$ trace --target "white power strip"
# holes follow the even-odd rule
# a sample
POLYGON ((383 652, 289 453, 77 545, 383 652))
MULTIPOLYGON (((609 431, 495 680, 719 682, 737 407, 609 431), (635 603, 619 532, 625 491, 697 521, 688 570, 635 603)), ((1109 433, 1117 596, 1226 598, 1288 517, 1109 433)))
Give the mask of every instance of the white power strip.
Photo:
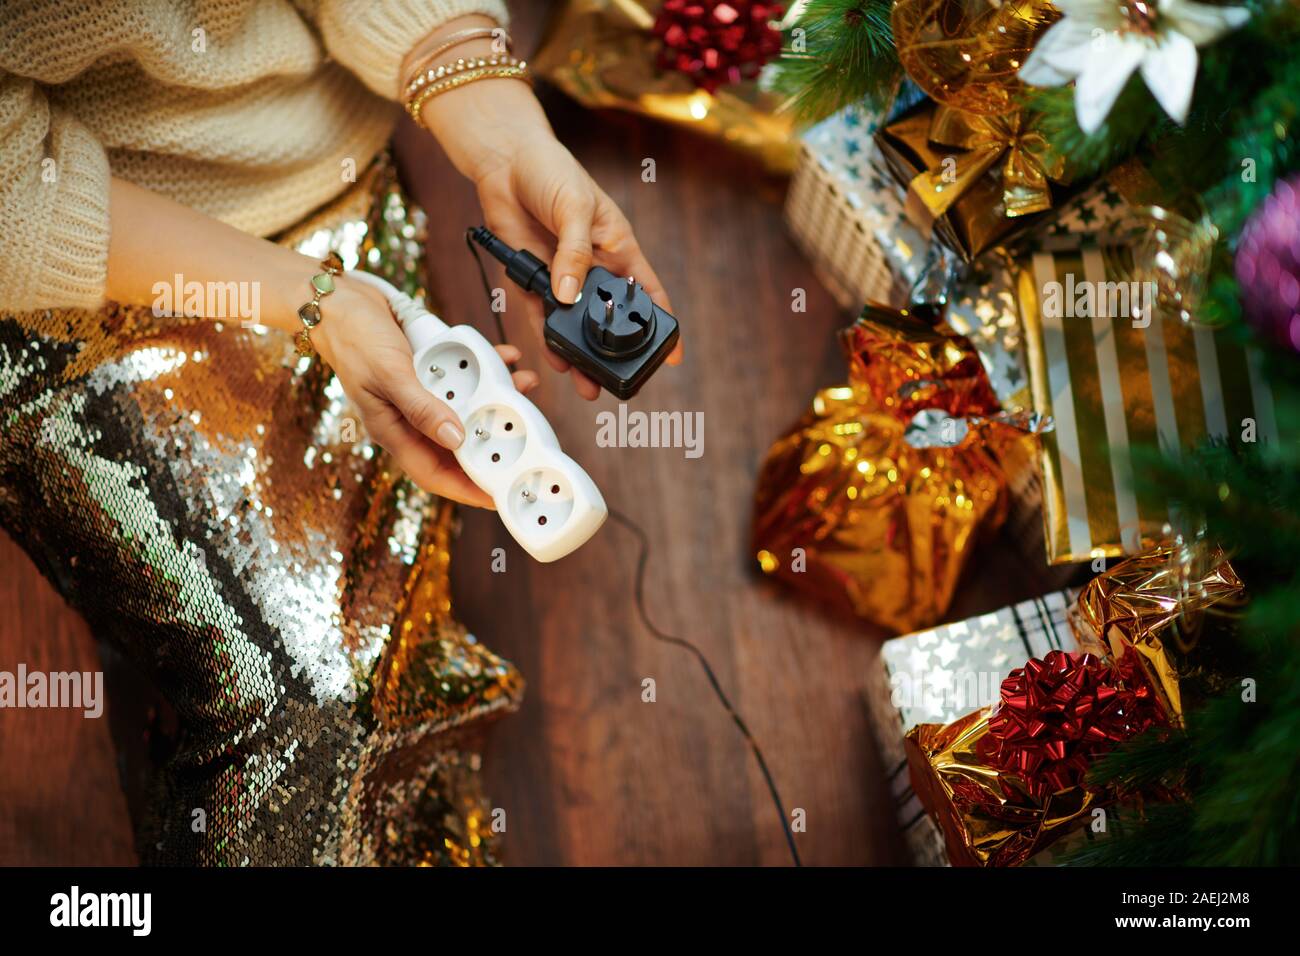
POLYGON ((509 533, 539 562, 550 562, 569 554, 587 541, 604 523, 609 511, 598 488, 581 467, 561 450, 558 440, 542 412, 515 388, 508 368, 487 339, 469 325, 448 326, 419 303, 377 276, 359 271, 348 274, 384 293, 413 350, 416 374, 423 386, 457 413, 465 425, 466 439, 454 454, 467 475, 492 498, 509 533))

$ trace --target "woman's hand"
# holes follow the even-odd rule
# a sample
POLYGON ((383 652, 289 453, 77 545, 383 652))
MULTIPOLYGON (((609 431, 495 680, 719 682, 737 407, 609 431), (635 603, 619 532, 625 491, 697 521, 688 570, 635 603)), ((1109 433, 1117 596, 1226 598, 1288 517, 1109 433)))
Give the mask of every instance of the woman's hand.
MULTIPOLYGON (((310 335, 315 346, 334 371, 347 394, 357 406, 370 436, 390 453, 407 474, 424 490, 470 505, 492 509, 493 500, 467 477, 451 452, 465 440, 464 427, 455 412, 421 386, 414 371, 411 348, 390 311, 386 300, 377 290, 341 275, 337 290, 322 302, 323 319, 310 335)), ((524 394, 540 384, 536 372, 518 370, 512 374, 516 387, 524 394)), ((507 365, 518 361, 521 352, 512 346, 502 345, 496 349, 507 365)))
MULTIPOLYGON (((593 262, 617 274, 634 276, 661 307, 672 312, 668 296, 642 252, 624 214, 549 131, 514 129, 506 145, 507 155, 477 172, 474 179, 488 228, 514 248, 526 248, 551 261, 552 291, 559 302, 573 303, 593 262)), ((523 296, 525 313, 540 337, 544 318, 542 304, 535 296, 523 296)), ((592 401, 599 395, 599 386, 574 368, 571 372, 578 395, 592 401)), ((569 364, 548 348, 543 353, 557 371, 569 370, 569 364)), ((682 351, 680 341, 667 363, 680 364, 682 351)))
MULTIPOLYGON (((552 292, 561 303, 573 303, 593 262, 618 274, 635 276, 658 305, 671 312, 671 302, 641 250, 626 217, 555 136, 541 108, 527 84, 514 79, 490 79, 471 83, 428 100, 421 115, 459 171, 474 182, 488 228, 514 248, 526 248, 551 262, 552 292)), ((540 337, 544 317, 540 300, 524 295, 524 311, 540 337)), ((573 369, 574 385, 582 398, 596 399, 600 387, 573 369)), ((545 348, 546 360, 560 372, 570 367, 562 358, 545 348)), ((676 366, 682 359, 681 341, 666 361, 676 366)))
MULTIPOLYGON (((311 339, 359 410, 369 433, 423 489, 467 504, 491 508, 492 500, 463 473, 451 452, 464 440, 464 427, 452 409, 422 388, 414 372, 412 350, 379 290, 341 274, 336 280, 336 291, 321 300, 322 321, 311 331, 311 339)), ((310 277, 321 270, 317 260, 231 227, 162 196, 115 178, 109 191, 114 227, 110 242, 107 296, 117 302, 148 307, 156 295, 152 289, 157 277, 179 274, 199 283, 241 281, 260 288, 261 323, 294 335, 302 326, 296 310, 310 297, 310 277)), ((525 393, 540 383, 535 371, 514 372, 515 386, 525 393)), ((508 365, 518 361, 520 352, 504 345, 497 350, 508 365)), ((228 321, 235 317, 221 314, 204 317, 228 321)))

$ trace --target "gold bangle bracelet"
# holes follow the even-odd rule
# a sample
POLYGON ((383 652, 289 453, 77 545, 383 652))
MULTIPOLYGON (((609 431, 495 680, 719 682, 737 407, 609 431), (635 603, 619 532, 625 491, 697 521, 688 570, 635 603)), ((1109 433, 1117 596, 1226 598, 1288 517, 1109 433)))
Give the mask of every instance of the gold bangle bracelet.
POLYGON ((430 53, 422 58, 421 70, 426 69, 438 56, 463 43, 476 39, 496 39, 499 30, 504 37, 506 50, 502 52, 508 53, 512 45, 512 41, 508 33, 498 26, 489 28, 475 28, 458 31, 450 35, 430 53))
POLYGON ((422 108, 429 99, 459 87, 479 80, 495 78, 516 78, 530 83, 530 78, 524 61, 515 66, 491 66, 469 69, 438 81, 424 88, 408 101, 406 105, 408 112, 418 125, 425 127, 421 114, 422 108))
POLYGON ((313 292, 313 298, 298 309, 298 314, 303 326, 295 335, 296 353, 302 357, 308 357, 316 353, 310 339, 310 331, 320 324, 321 318, 320 304, 322 299, 335 291, 334 277, 342 273, 344 268, 341 258, 337 252, 332 252, 319 263, 323 271, 311 277, 310 281, 313 292))
POLYGON ((452 63, 429 69, 411 81, 407 88, 406 96, 407 102, 427 86, 452 75, 472 69, 493 66, 520 66, 524 62, 511 55, 494 55, 486 58, 458 58, 452 63))

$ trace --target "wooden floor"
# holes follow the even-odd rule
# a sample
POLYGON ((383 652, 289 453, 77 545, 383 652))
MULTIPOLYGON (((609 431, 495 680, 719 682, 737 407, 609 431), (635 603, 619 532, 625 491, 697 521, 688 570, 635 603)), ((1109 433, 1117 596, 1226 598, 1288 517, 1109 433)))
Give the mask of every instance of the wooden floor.
MULTIPOLYGON (((796 838, 805 864, 887 864, 900 861, 892 813, 862 696, 882 638, 860 622, 827 616, 810 603, 755 576, 746 538, 756 471, 769 442, 801 413, 814 390, 844 377, 833 333, 846 322, 794 248, 780 220, 784 184, 704 140, 624 115, 593 115, 555 98, 546 100, 557 132, 628 215, 676 306, 686 348, 683 366, 661 370, 634 401, 635 408, 704 412, 704 457, 688 461, 680 450, 597 448, 595 415, 617 405, 609 396, 587 404, 547 368, 537 400, 568 451, 586 467, 613 507, 635 518, 652 541, 645 595, 657 626, 698 644, 764 750, 788 812, 804 809, 807 829, 796 838), (641 160, 656 159, 657 182, 641 182, 641 160), (792 292, 807 290, 807 312, 791 312, 792 292)), ((482 640, 517 663, 530 682, 523 710, 495 725, 484 757, 489 793, 507 815, 506 853, 509 864, 593 864, 780 865, 790 862, 780 823, 754 759, 690 653, 655 641, 640 623, 631 598, 638 549, 632 535, 612 521, 578 553, 553 565, 534 564, 514 545, 492 514, 468 512, 453 563, 458 614, 482 640), (492 548, 507 549, 507 573, 490 573, 492 548), (646 678, 656 681, 656 702, 641 701, 646 678)), ((105 723, 69 717, 65 725, 0 711, 0 862, 130 862, 133 858, 105 723)), ((404 129, 398 149, 431 216, 430 249, 436 288, 449 317, 488 328, 482 291, 461 237, 480 218, 472 192, 414 130, 404 129)), ((0 667, 21 660, 53 669, 93 668, 95 651, 83 623, 67 610, 11 542, 0 540, 0 667)), ((952 616, 981 612, 1044 589, 1040 577, 1005 545, 990 550, 952 616)), ((507 325, 536 368, 543 368, 529 332, 507 325)))

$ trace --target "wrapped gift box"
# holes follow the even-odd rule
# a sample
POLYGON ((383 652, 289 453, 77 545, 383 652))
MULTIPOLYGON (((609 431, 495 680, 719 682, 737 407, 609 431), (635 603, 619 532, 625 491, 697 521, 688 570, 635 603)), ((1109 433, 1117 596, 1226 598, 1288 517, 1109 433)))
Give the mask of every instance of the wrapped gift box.
MULTIPOLYGON (((948 187, 961 190, 960 195, 941 215, 933 217, 914 190, 914 183, 927 172, 943 169, 945 162, 964 152, 931 141, 934 117, 939 109, 933 102, 923 102, 879 128, 876 134, 877 145, 897 185, 903 191, 906 216, 924 234, 931 234, 963 261, 969 263, 997 247, 1006 247, 1047 222, 1056 214, 1056 208, 1022 215, 1009 215, 1005 201, 1001 162, 996 162, 983 174, 948 187)), ((1052 186, 1051 193, 1058 206, 1081 190, 1077 187, 1052 186)))
POLYGON ((1005 419, 975 346, 943 323, 938 308, 895 310, 871 304, 841 336, 849 366, 847 383, 819 390, 805 415, 772 444, 759 470, 750 540, 761 570, 814 595, 824 606, 840 608, 899 634, 943 620, 960 580, 979 545, 992 539, 1005 522, 1011 487, 1018 472, 1032 469, 1038 446, 1032 435, 1005 419))
MULTIPOLYGON (((556 4, 540 48, 530 62, 534 72, 586 107, 621 109, 687 128, 756 157, 772 172, 789 173, 795 164, 797 148, 791 115, 778 109, 782 98, 764 88, 761 77, 744 77, 711 90, 697 87, 687 75, 664 67, 659 58, 663 45, 653 31, 663 0, 565 0, 556 4)), ((793 12, 786 14, 783 23, 792 20, 793 12)))
MULTIPOLYGON (((981 356, 991 382, 1006 412, 1034 411, 1017 289, 1016 260, 1000 250, 965 268, 950 297, 946 314, 950 325, 970 338, 981 356)), ((1113 237, 1130 209, 1113 182, 1104 179, 1063 205, 1057 216, 1038 228, 1033 242, 1041 248, 1066 249, 1078 247, 1085 236, 1113 237)), ((1006 533, 1029 554, 1042 555, 1045 549, 1041 460, 1036 460, 1024 467, 1009 471, 1011 500, 1006 533)))
POLYGON ((1246 665, 1235 633, 1238 614, 1246 599, 1245 585, 1221 550, 1200 544, 1164 544, 1115 564, 1092 579, 1081 593, 1071 622, 1081 649, 1112 662, 1115 666, 1140 674, 1151 687, 1167 722, 1181 727, 1186 710, 1235 686, 1246 665), (1205 613, 1212 607, 1223 613, 1205 613))
POLYGON ((1121 244, 1137 223, 1135 209, 1159 197, 1142 166, 1130 161, 1061 207, 1058 217, 1034 233, 1023 251, 1010 260, 1030 407, 1053 420, 1054 428, 1043 436, 1040 469, 1048 561, 1059 564, 1137 553, 1160 541, 1170 520, 1169 504, 1156 494, 1136 494, 1131 449, 1140 444, 1175 453, 1204 439, 1240 434, 1246 418, 1254 419, 1258 441, 1275 441, 1278 431, 1271 398, 1254 356, 1224 341, 1207 327, 1188 324, 1153 307, 1149 316, 1132 314, 1143 298, 1132 290, 1121 244), (1078 308, 1081 294, 1100 307, 1078 308))
MULTIPOLYGON (((1011 670, 1054 649, 1076 650, 1076 643, 1069 619, 1073 615, 1077 590, 1058 591, 983 615, 907 635, 885 643, 881 653, 883 667, 876 672, 874 685, 867 695, 880 750, 906 844, 916 865, 949 866, 942 834, 921 805, 912 788, 903 737, 912 728, 925 723, 948 724, 971 711, 996 702, 1002 681, 1011 670)), ((1050 863, 1052 857, 1039 854, 1030 863, 1050 863)), ((1052 852, 1061 853, 1059 844, 1052 852)))
POLYGON ((1133 290, 1115 265, 1118 260, 1094 244, 1068 246, 1068 236, 1058 236, 1018 260, 1016 278, 1020 316, 1024 332, 1031 399, 1036 412, 1053 418, 1054 427, 1042 440, 1043 511, 1049 562, 1062 563, 1137 553, 1160 539, 1170 521, 1169 503, 1156 489, 1135 490, 1132 448, 1141 444, 1175 454, 1204 440, 1242 434, 1247 418, 1253 421, 1258 441, 1277 441, 1277 427, 1270 394, 1253 356, 1228 343, 1208 328, 1165 316, 1159 309, 1133 317, 1133 290), (1091 290, 1093 305, 1079 299, 1091 290))
MULTIPOLYGON (((995 390, 1008 412, 1030 408, 1028 384, 1013 275, 1006 257, 989 257, 972 266, 963 265, 911 224, 904 210, 904 189, 894 180, 874 138, 880 118, 869 110, 855 105, 806 131, 801 140, 800 160, 787 197, 785 217, 794 239, 840 307, 857 313, 868 301, 896 307, 927 298, 927 293, 952 286, 944 314, 949 325, 975 343, 995 390)), ((1081 224, 1077 214, 1057 231, 1081 224)))
POLYGON ((856 312, 869 300, 896 307, 908 303, 910 290, 940 254, 906 218, 901 195, 884 165, 873 139, 880 117, 864 107, 852 105, 802 135, 799 159, 786 200, 785 217, 795 242, 813 265, 818 277, 843 309, 856 312))
MULTIPOLYGON (((892 683, 915 712, 940 716, 907 728, 904 741, 910 781, 917 797, 943 833, 947 858, 960 866, 1019 866, 1049 849, 1064 853, 1144 803, 1187 799, 1176 780, 1120 782, 1099 788, 1085 782, 1093 761, 1121 742, 1150 729, 1180 727, 1188 705, 1234 688, 1243 663, 1233 629, 1245 602, 1244 586, 1222 553, 1202 540, 1157 546, 1118 564, 1092 579, 1066 607, 1064 618, 1044 626, 1058 637, 1046 656, 1040 639, 1032 665, 1010 670, 997 706, 988 706, 984 676, 972 677, 979 655, 962 654, 960 672, 946 662, 959 654, 952 641, 929 639, 903 661, 892 683), (975 688, 977 707, 954 720, 944 720, 954 707, 971 703, 972 693, 954 693, 954 689, 975 688), (1072 637, 1078 649, 1066 651, 1072 637), (918 697, 918 684, 930 694, 918 697)), ((991 622, 975 644, 988 646, 998 624, 991 622)), ((1023 636, 1025 615, 1017 610, 1014 629, 1023 636)))

